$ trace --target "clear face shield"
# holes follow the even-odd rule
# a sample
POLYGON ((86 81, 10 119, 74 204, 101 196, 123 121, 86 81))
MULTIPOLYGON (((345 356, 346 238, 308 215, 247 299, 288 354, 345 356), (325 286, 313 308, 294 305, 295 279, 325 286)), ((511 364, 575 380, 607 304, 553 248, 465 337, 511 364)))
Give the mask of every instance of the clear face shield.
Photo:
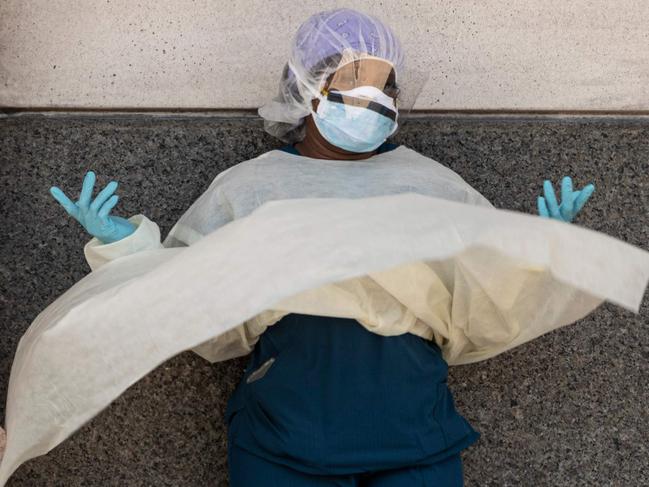
POLYGON ((339 58, 336 65, 328 65, 322 72, 318 90, 312 89, 303 96, 316 100, 311 111, 315 124, 323 137, 334 145, 350 152, 370 152, 378 147, 397 130, 402 119, 412 108, 428 77, 426 73, 414 70, 401 69, 397 70, 391 62, 381 58, 347 50, 339 58))

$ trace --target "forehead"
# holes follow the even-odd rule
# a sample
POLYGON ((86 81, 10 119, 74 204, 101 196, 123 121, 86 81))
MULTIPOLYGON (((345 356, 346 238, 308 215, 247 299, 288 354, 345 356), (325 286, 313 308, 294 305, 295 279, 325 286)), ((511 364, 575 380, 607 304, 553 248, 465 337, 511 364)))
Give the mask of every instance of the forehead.
POLYGON ((329 88, 341 90, 351 89, 357 86, 366 85, 375 86, 381 89, 391 80, 394 81, 396 74, 392 64, 384 59, 373 57, 368 57, 349 61, 339 66, 330 78, 329 88))

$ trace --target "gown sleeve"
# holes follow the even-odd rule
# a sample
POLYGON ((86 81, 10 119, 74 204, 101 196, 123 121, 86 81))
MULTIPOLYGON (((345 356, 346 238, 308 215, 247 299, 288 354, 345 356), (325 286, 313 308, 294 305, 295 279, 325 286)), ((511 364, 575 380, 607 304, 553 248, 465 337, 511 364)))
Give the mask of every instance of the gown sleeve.
MULTIPOLYGON (((210 232, 232 220, 230 209, 220 192, 216 193, 218 201, 213 201, 214 195, 207 192, 194 203, 175 225, 165 240, 161 242, 161 233, 158 225, 143 215, 139 214, 127 219, 137 227, 134 233, 116 242, 105 244, 93 237, 84 247, 84 255, 91 270, 95 271, 110 261, 139 252, 171 247, 181 247, 190 245, 210 232), (206 206, 213 209, 212 217, 208 224, 201 225, 203 219, 197 213, 197 208, 206 206), (206 198, 211 198, 207 205, 200 206, 206 198), (186 221, 192 221, 193 225, 188 225, 186 221)), ((229 330, 220 336, 196 347, 193 351, 204 357, 218 356, 220 361, 250 354, 266 326, 251 319, 229 330)))
POLYGON ((94 236, 84 247, 84 254, 87 262, 91 270, 95 271, 108 262, 121 257, 143 251, 156 249, 164 247, 160 241, 160 231, 158 225, 143 215, 135 215, 127 220, 137 226, 135 232, 124 238, 115 242, 104 244, 94 236))
POLYGON ((207 189, 190 207, 175 224, 163 242, 158 225, 141 214, 133 216, 127 220, 137 226, 135 232, 124 238, 112 243, 104 244, 96 238, 92 238, 84 247, 84 253, 87 262, 92 271, 115 259, 143 251, 164 248, 188 246, 197 241, 207 234, 235 219, 229 202, 219 187, 214 191, 210 191, 235 165, 219 173, 207 189))

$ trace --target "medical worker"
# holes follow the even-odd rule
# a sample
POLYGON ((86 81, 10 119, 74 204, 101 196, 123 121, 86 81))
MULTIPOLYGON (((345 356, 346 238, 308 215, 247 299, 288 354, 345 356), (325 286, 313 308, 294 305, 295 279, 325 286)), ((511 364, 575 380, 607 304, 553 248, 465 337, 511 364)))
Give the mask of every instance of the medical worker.
MULTIPOLYGON (((232 487, 341 486, 395 487, 400 486, 463 486, 462 451, 478 440, 479 434, 456 409, 447 382, 447 365, 436 342, 408 333, 386 337, 369 331, 353 319, 290 313, 268 328, 256 344, 240 383, 229 400, 224 417, 228 428, 228 462, 232 487)), ((317 13, 301 25, 294 39, 290 59, 283 71, 278 97, 260 109, 267 131, 288 143, 281 149, 298 157, 340 161, 370 160, 397 147, 385 140, 398 129, 408 78, 402 74, 403 50, 393 32, 376 18, 351 9, 341 9, 317 13)), ((85 177, 79 201, 73 203, 60 189, 53 187, 50 193, 88 232, 106 245, 114 244, 134 233, 136 226, 128 220, 109 214, 117 203, 116 182, 111 182, 92 200, 95 177, 91 171, 85 177)), ((544 184, 544 195, 537 200, 539 216, 570 222, 595 190, 592 184, 573 192, 571 178, 562 180, 560 205, 548 180, 544 184)))

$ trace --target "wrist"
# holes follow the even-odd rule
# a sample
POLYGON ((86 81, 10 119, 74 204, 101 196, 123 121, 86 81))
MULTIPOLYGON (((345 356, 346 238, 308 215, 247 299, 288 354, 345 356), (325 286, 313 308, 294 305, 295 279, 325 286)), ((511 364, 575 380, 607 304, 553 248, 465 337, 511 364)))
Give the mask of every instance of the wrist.
POLYGON ((129 236, 134 233, 137 228, 134 224, 125 220, 124 222, 120 222, 114 225, 114 228, 109 232, 100 236, 96 236, 102 243, 107 244, 113 243, 123 239, 129 236))

